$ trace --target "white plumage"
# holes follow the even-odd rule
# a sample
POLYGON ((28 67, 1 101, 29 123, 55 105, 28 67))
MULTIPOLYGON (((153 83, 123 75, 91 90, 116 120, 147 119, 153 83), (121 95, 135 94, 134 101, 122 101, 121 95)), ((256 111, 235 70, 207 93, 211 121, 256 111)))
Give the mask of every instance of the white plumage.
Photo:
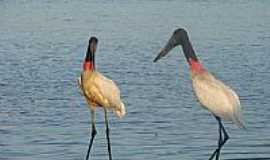
POLYGON ((116 117, 122 118, 125 114, 126 113, 124 104, 121 100, 120 96, 120 92, 118 88, 115 83, 111 80, 104 76, 100 73, 96 71, 84 71, 80 74, 83 76, 80 77, 78 79, 79 84, 83 94, 84 93, 85 93, 85 97, 91 109, 96 109, 93 107, 99 106, 112 111, 118 116, 116 117), (81 77, 84 78, 82 82, 81 77))
POLYGON ((241 112, 241 107, 238 95, 228 86, 227 86, 223 83, 215 78, 213 75, 206 71, 203 71, 205 72, 199 74, 193 73, 191 72, 192 85, 195 93, 200 102, 202 106, 214 114, 214 115, 219 117, 225 120, 229 120, 234 122, 238 127, 244 128, 244 124, 241 117, 242 117, 241 112))

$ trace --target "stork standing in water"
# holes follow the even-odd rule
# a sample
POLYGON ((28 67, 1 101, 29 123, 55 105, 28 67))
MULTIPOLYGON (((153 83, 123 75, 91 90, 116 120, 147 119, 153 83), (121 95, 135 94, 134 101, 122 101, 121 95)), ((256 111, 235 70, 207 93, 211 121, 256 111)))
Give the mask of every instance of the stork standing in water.
POLYGON ((110 110, 115 113, 117 117, 122 118, 126 113, 124 104, 121 100, 120 96, 120 92, 118 88, 115 83, 111 80, 107 78, 97 71, 95 65, 95 54, 97 46, 98 41, 96 37, 90 37, 89 43, 85 59, 83 65, 83 70, 80 77, 78 79, 78 83, 82 94, 85 98, 88 105, 91 111, 92 125, 92 131, 88 151, 86 156, 86 160, 88 160, 93 141, 97 133, 95 123, 96 122, 95 117, 95 112, 97 107, 100 107, 104 109, 105 120, 106 130, 106 135, 107 139, 109 156, 109 160, 112 160, 111 148, 109 134, 109 129, 107 111, 110 110))
POLYGON ((221 119, 232 121, 240 128, 244 128, 244 124, 241 117, 241 107, 240 103, 239 98, 235 92, 231 88, 215 78, 212 74, 207 71, 199 61, 194 51, 191 43, 188 36, 187 32, 183 29, 179 29, 175 30, 173 34, 167 43, 164 48, 161 49, 159 55, 154 59, 154 63, 166 55, 176 46, 181 45, 186 59, 189 65, 192 82, 193 89, 202 107, 206 109, 212 113, 218 122, 219 126, 219 134, 218 147, 213 153, 209 159, 210 160, 216 156, 216 160, 218 160, 220 155, 220 151, 222 147, 226 142, 229 138, 228 134, 225 129, 221 121, 221 119))

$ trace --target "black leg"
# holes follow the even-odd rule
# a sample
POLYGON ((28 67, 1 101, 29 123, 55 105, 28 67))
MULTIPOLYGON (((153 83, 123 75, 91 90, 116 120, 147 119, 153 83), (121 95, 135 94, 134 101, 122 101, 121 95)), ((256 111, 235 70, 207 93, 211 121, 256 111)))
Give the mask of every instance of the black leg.
MULTIPOLYGON (((218 149, 216 149, 212 154, 210 158, 208 159, 211 160, 216 156, 216 160, 217 160, 218 156, 217 158, 217 154, 218 154, 220 150, 218 149)), ((221 131, 221 127, 219 124, 219 135, 218 146, 220 146, 222 138, 221 131)))
POLYGON ((219 149, 216 149, 213 153, 209 159, 210 160, 212 160, 216 155, 219 151, 219 149))
POLYGON ((109 131, 109 127, 108 120, 107 111, 104 107, 105 118, 106 130, 106 134, 108 146, 109 158, 109 160, 112 160, 111 146, 110 142, 109 131))
POLYGON ((215 117, 217 120, 219 124, 219 136, 218 147, 214 152, 209 159, 210 160, 212 160, 216 155, 216 160, 219 160, 220 155, 220 151, 223 146, 229 138, 229 137, 222 123, 220 118, 215 116, 215 117), (223 139, 222 134, 223 132, 224 137, 223 139))
MULTIPOLYGON (((222 138, 223 140, 222 136, 222 132, 220 124, 219 126, 219 135, 218 146, 220 146, 222 142, 222 138)), ((219 160, 220 152, 220 148, 218 147, 216 154, 216 160, 219 160)))
POLYGON ((219 120, 219 124, 221 128, 221 129, 223 132, 224 137, 219 146, 220 150, 222 148, 225 143, 226 143, 229 138, 229 136, 224 127, 220 119, 219 120))
POLYGON ((90 151, 92 147, 92 146, 95 136, 97 133, 95 125, 95 115, 94 111, 91 111, 92 115, 91 114, 92 118, 92 131, 90 140, 88 149, 86 157, 86 160, 88 160, 89 159, 90 151))

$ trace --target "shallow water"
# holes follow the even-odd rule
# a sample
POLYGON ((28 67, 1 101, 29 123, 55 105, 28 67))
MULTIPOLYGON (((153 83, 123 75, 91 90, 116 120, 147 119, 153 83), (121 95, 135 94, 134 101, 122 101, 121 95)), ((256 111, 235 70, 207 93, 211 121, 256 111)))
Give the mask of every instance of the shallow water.
MULTIPOLYGON (((80 75, 81 63, 84 56, 89 35, 95 35, 100 39, 96 58, 98 70, 116 81, 121 90, 122 97, 126 105, 128 113, 124 119, 118 120, 114 115, 110 113, 111 140, 114 159, 123 160, 140 160, 144 159, 163 160, 168 159, 199 160, 208 158, 217 145, 217 123, 211 115, 200 107, 192 93, 188 68, 181 51, 176 49, 166 58, 155 64, 151 62, 177 26, 188 29, 194 47, 198 55, 207 68, 217 76, 236 90, 240 97, 247 127, 247 131, 238 129, 230 123, 224 123, 231 138, 222 150, 222 159, 233 160, 270 160, 270 109, 269 105, 270 93, 270 67, 269 63, 270 25, 270 1, 262 0, 254 1, 242 0, 230 1, 176 0, 163 1, 153 0, 143 1, 139 0, 83 1, 78 2, 67 0, 52 1, 48 0, 41 1, 21 0, 0 0, 0 138, 0 160, 48 160, 52 159, 63 160, 79 160, 84 159, 88 145, 90 124, 90 113, 83 98, 79 94, 75 78, 80 75)), ((98 132, 91 155, 93 159, 107 159, 106 143, 102 110, 97 111, 97 126, 98 132)))

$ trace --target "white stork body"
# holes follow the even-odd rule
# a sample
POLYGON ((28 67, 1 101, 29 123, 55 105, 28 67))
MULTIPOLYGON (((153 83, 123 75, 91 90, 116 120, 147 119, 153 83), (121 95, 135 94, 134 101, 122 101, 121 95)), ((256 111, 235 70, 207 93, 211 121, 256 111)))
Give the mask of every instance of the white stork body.
POLYGON ((205 70, 204 71, 198 74, 195 73, 191 71, 192 86, 197 97, 202 106, 208 110, 216 116, 221 118, 225 120, 232 121, 239 127, 243 128, 244 126, 241 116, 241 107, 238 95, 228 86, 227 86, 223 83, 215 78, 212 74, 205 70))
POLYGON ((105 109, 113 111, 117 116, 117 117, 122 118, 125 114, 125 107, 120 97, 120 92, 118 88, 115 83, 111 80, 104 76, 100 73, 96 71, 91 71, 85 70, 87 71, 82 71, 81 75, 78 79, 79 84, 82 91, 85 95, 86 100, 90 108, 90 109, 95 111, 96 107, 97 106, 105 108, 105 109), (83 85, 82 83, 81 76, 83 79, 83 85))

